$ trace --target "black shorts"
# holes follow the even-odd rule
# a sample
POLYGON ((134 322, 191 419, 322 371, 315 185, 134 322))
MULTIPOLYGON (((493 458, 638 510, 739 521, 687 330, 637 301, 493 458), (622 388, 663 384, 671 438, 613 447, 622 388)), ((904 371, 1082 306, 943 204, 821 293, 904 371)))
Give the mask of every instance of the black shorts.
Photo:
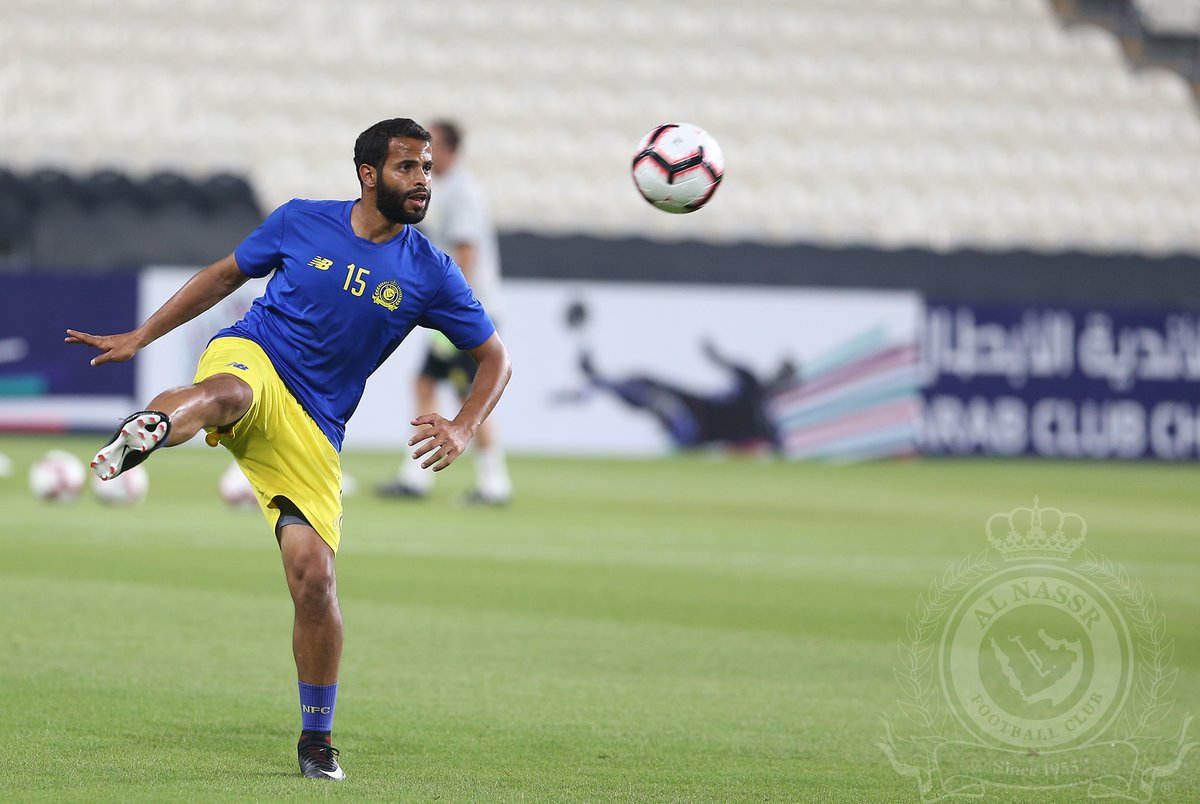
POLYGON ((448 381, 460 396, 465 396, 469 391, 475 377, 477 369, 477 363, 468 353, 461 351, 456 351, 452 357, 443 357, 430 350, 420 372, 421 376, 428 377, 435 381, 448 381))

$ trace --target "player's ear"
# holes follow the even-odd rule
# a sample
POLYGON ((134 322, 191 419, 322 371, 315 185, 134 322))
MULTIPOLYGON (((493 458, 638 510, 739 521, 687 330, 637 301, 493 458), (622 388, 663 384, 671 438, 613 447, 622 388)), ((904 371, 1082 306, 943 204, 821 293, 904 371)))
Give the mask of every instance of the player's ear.
POLYGON ((376 170, 374 166, 365 163, 359 165, 358 170, 359 179, 364 188, 374 188, 376 184, 376 170))

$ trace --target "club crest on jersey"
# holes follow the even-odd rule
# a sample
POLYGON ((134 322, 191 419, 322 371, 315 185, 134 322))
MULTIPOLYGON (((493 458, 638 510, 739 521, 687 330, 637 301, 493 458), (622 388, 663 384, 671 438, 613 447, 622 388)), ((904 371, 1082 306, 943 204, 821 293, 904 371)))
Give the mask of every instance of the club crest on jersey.
POLYGON ((402 301, 402 292, 397 282, 393 280, 387 280, 380 283, 375 289, 372 298, 373 302, 382 306, 391 311, 396 310, 402 301))

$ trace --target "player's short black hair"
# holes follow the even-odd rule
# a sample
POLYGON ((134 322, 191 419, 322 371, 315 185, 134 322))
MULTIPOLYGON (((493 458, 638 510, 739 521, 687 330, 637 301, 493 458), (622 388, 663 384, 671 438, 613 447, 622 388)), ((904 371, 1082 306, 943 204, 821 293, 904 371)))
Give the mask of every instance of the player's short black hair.
POLYGON ((356 170, 363 164, 370 165, 381 170, 388 156, 390 141, 395 138, 414 138, 430 142, 432 138, 430 132, 410 118, 394 118, 378 122, 360 134, 355 143, 354 156, 356 170))
POLYGON ((462 132, 459 126, 455 122, 445 119, 439 119, 430 124, 430 129, 439 129, 442 143, 449 148, 451 153, 456 153, 458 150, 462 141, 462 132))

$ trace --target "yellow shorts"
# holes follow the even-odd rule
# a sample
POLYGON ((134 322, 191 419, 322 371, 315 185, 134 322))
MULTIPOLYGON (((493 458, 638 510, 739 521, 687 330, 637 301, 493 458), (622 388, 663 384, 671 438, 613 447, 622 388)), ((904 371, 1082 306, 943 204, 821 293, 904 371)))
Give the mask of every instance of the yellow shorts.
POLYGON ((235 337, 223 337, 212 341, 199 359, 194 383, 219 374, 230 374, 246 382, 253 390, 253 401, 247 413, 227 431, 217 432, 215 428, 207 428, 207 442, 212 446, 222 443, 232 454, 255 489, 260 506, 273 529, 282 513, 273 501, 277 497, 285 497, 299 509, 335 553, 339 547, 342 517, 340 458, 331 442, 286 387, 261 347, 249 340, 235 337))

